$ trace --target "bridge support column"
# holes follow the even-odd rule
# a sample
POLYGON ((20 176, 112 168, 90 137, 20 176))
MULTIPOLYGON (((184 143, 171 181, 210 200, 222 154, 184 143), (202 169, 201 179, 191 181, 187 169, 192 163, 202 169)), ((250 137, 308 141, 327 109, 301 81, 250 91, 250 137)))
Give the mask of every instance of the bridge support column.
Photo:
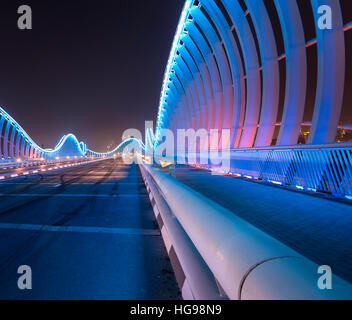
POLYGON ((330 5, 332 12, 332 20, 333 26, 332 30, 321 30, 317 25, 316 27, 318 54, 318 78, 316 99, 311 130, 308 140, 308 143, 318 144, 335 142, 338 124, 340 120, 343 98, 345 74, 345 46, 342 14, 339 2, 334 0, 311 0, 316 25, 319 18, 318 8, 322 5, 330 5))
POLYGON ((8 152, 10 140, 9 137, 9 131, 11 127, 11 122, 9 121, 7 121, 7 124, 5 130, 3 144, 4 156, 6 160, 9 156, 9 152, 8 152))
POLYGON ((5 122, 5 118, 4 116, 0 114, 0 157, 4 157, 4 151, 2 139, 3 139, 2 136, 3 126, 5 122))
POLYGON ((278 145, 295 145, 297 144, 304 113, 306 95, 307 73, 307 63, 304 31, 298 6, 296 0, 274 0, 278 12, 283 34, 286 57, 286 94, 283 114, 278 141, 278 145))
POLYGON ((263 2, 255 0, 245 0, 246 4, 253 22, 257 37, 261 55, 263 81, 262 96, 262 108, 255 146, 270 146, 272 142, 274 134, 278 111, 280 87, 280 81, 278 57, 278 52, 273 29, 267 11, 263 2))

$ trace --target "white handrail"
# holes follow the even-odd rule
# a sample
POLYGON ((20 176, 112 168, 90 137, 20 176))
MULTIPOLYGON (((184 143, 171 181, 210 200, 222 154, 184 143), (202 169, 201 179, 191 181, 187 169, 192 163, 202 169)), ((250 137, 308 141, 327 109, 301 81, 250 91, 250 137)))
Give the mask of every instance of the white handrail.
POLYGON ((157 184, 170 208, 188 235, 214 275, 230 299, 352 299, 352 285, 333 274, 333 290, 319 290, 317 283, 319 277, 317 265, 288 247, 238 217, 233 213, 205 197, 164 172, 148 165, 143 165, 157 184))

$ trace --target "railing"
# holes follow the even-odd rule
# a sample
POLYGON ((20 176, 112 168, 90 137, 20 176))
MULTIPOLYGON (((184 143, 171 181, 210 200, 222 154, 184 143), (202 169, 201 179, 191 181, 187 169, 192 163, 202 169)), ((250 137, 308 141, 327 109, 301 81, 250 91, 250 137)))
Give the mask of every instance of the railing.
MULTIPOLYGON (((333 274, 333 290, 319 290, 317 283, 319 277, 317 265, 288 247, 240 218, 232 212, 222 207, 161 170, 146 164, 141 164, 144 180, 151 181, 156 186, 152 191, 154 198, 162 196, 173 216, 182 227, 187 236, 191 241, 205 263, 209 268, 219 287, 229 299, 338 299, 350 299, 352 294, 352 285, 333 274)), ((216 293, 210 284, 206 287, 209 292, 205 292, 204 283, 199 283, 199 275, 187 271, 184 248, 180 246, 178 239, 162 232, 164 239, 168 246, 172 245, 177 249, 176 253, 181 266, 185 271, 187 281, 195 299, 201 295, 210 294, 214 297, 216 293), (196 275, 197 279, 191 279, 196 275)), ((158 206, 158 211, 163 211, 163 206, 159 206, 157 201, 152 201, 154 210, 158 206)), ((211 280, 205 271, 203 276, 211 285, 211 280)), ((149 181, 146 188, 150 189, 149 181)))
POLYGON ((352 196, 352 146, 344 147, 335 147, 324 146, 319 148, 315 147, 306 147, 263 149, 259 149, 231 152, 231 171, 235 173, 248 175, 263 180, 315 191, 326 192, 341 196, 352 196))
MULTIPOLYGON (((289 147, 273 147, 257 148, 235 149, 222 156, 224 157, 230 157, 230 170, 227 169, 224 173, 231 175, 245 177, 264 181, 285 186, 290 186, 298 189, 317 192, 329 193, 339 197, 346 197, 352 200, 352 143, 346 143, 344 144, 316 145, 301 145, 289 147)), ((206 169, 211 169, 215 166, 197 164, 197 166, 206 169)))

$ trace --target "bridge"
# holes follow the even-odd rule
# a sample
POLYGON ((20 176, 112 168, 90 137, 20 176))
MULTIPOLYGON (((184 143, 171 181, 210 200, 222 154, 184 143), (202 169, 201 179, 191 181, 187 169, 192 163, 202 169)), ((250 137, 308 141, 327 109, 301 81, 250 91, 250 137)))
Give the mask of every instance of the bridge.
POLYGON ((0 240, 0 299, 182 299, 224 300, 259 299, 352 299, 352 142, 337 142, 338 130, 351 131, 352 124, 341 122, 347 87, 345 79, 349 59, 346 41, 352 27, 352 22, 346 21, 339 0, 286 1, 228 0, 186 0, 178 25, 166 67, 155 130, 147 128, 144 143, 139 135, 127 134, 113 151, 98 153, 71 133, 62 137, 53 149, 42 149, 4 109, 0 107, 0 240), (17 269, 22 265, 30 266, 33 278, 31 290, 19 290, 17 269), (319 28, 322 4, 331 8, 332 29, 319 28), (311 49, 316 55, 316 74, 314 96, 308 88, 311 84, 311 49))

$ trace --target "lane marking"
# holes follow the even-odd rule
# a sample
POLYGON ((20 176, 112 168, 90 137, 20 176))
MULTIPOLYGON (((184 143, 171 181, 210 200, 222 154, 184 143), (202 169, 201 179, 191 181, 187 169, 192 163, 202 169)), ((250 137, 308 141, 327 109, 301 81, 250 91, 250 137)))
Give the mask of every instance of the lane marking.
POLYGON ((52 194, 48 193, 38 194, 19 194, 21 193, 16 194, 12 193, 13 194, 0 194, 0 197, 47 197, 78 198, 109 198, 113 199, 115 198, 119 198, 132 197, 130 198, 137 197, 141 197, 146 196, 148 195, 134 194, 120 194, 116 195, 104 194, 95 194, 97 195, 91 194, 52 194))
POLYGON ((89 233, 108 234, 131 235, 154 236, 160 236, 160 231, 156 229, 148 229, 126 228, 114 228, 96 227, 74 226, 53 226, 47 225, 25 224, 4 223, 0 223, 0 229, 15 230, 37 231, 56 232, 81 233, 89 233))
MULTIPOLYGON (((142 182, 123 182, 119 180, 115 181, 117 182, 112 182, 100 183, 99 186, 113 186, 117 184, 120 186, 125 185, 138 186, 142 186, 145 184, 142 182)), ((1 186, 14 185, 31 185, 34 183, 32 182, 9 182, 11 181, 1 184, 1 186)), ((97 184, 93 182, 89 183, 85 183, 83 182, 81 183, 70 183, 70 186, 75 185, 90 186, 94 186, 97 184)), ((41 186, 56 186, 58 182, 42 182, 38 184, 41 186)), ((75 176, 77 175, 73 175, 71 176, 75 176)), ((1 177, 0 175, 0 179, 1 181, 1 177)))

